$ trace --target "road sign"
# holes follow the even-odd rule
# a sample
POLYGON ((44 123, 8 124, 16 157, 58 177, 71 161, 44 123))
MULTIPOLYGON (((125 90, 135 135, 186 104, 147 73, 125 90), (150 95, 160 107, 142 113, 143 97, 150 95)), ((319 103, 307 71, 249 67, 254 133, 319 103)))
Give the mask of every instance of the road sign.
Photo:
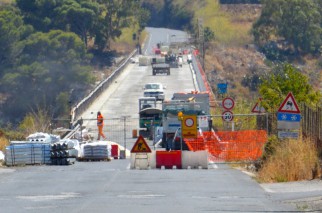
POLYGON ((223 99, 222 104, 222 106, 225 108, 223 109, 229 110, 233 109, 234 105, 234 101, 233 99, 228 97, 228 98, 223 99))
POLYGON ((195 115, 185 115, 183 116, 182 127, 182 134, 183 138, 197 138, 197 116, 195 115))
POLYGON ((217 84, 218 94, 223 94, 227 93, 227 85, 229 84, 225 83, 219 83, 217 84))
POLYGON ((294 97, 291 92, 290 92, 284 100, 280 107, 279 106, 278 112, 282 112, 295 113, 300 113, 299 107, 298 106, 294 98, 294 97))
POLYGON ((278 138, 282 139, 286 138, 290 138, 294 139, 299 138, 299 132, 285 131, 278 131, 278 138))
POLYGON ((282 121, 296 122, 300 122, 301 118, 301 115, 300 114, 286 113, 278 113, 277 120, 282 121))
POLYGON ((277 125, 278 129, 300 129, 300 124, 301 116, 300 114, 290 113, 278 113, 277 116, 277 125))
POLYGON ((262 107, 260 103, 262 99, 260 97, 259 100, 252 109, 251 112, 256 113, 262 113, 266 112, 265 108, 262 107))
POLYGON ((230 111, 226 111, 222 113, 222 119, 225 121, 232 121, 233 119, 233 113, 230 111))
POLYGON ((137 140, 133 147, 132 148, 131 153, 151 153, 151 149, 150 148, 147 144, 143 137, 140 135, 137 140))

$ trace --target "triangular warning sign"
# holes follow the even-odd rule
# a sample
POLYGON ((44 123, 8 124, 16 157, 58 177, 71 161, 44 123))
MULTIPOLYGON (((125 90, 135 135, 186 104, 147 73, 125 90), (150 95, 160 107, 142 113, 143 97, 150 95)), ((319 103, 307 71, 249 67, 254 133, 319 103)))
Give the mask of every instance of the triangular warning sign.
POLYGON ((281 105, 278 110, 278 112, 297 113, 300 113, 299 107, 298 106, 294 98, 294 97, 291 92, 290 92, 285 99, 281 105))
POLYGON ((140 135, 137 140, 133 147, 132 148, 131 153, 151 153, 151 149, 150 148, 147 144, 143 137, 140 135))
POLYGON ((256 113, 264 113, 265 111, 265 109, 261 106, 260 106, 259 102, 257 102, 254 107, 253 107, 251 112, 256 113))

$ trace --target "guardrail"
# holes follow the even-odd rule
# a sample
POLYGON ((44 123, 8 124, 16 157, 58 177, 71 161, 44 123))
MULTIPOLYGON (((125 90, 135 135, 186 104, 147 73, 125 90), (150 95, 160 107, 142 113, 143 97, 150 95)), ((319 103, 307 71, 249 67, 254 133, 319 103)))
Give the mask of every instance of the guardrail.
POLYGON ((114 81, 124 69, 128 63, 130 58, 134 56, 137 52, 137 50, 133 50, 129 55, 120 65, 116 70, 114 70, 112 74, 106 79, 99 83, 89 94, 74 107, 72 108, 70 116, 70 123, 71 127, 73 127, 78 124, 79 117, 89 106, 98 96, 102 94, 102 92, 106 90, 114 81))
POLYGON ((195 71, 196 79, 200 92, 209 92, 210 98, 210 105, 213 106, 214 106, 215 102, 215 96, 209 84, 205 73, 198 59, 195 54, 192 54, 192 66, 195 71))

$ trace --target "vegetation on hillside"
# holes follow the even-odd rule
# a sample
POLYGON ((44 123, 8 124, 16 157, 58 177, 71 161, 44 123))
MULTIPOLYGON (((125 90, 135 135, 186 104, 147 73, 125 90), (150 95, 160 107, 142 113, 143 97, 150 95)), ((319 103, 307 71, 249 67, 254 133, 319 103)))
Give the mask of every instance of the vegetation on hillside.
POLYGON ((110 66, 114 52, 111 48, 112 43, 125 34, 132 39, 126 41, 133 44, 132 33, 141 32, 146 25, 150 14, 141 7, 138 1, 128 0, 99 0, 95 1, 77 0, 49 1, 31 1, 17 0, 13 3, 0 4, 0 83, 0 101, 0 126, 5 126, 9 121, 15 128, 28 113, 42 109, 50 114, 50 119, 59 117, 68 116, 71 105, 80 100, 97 80, 94 74, 93 70, 101 67, 110 66))
POLYGON ((253 33, 256 44, 259 45, 269 58, 275 60, 283 60, 283 57, 287 57, 291 55, 305 54, 309 53, 314 54, 320 54, 322 42, 322 11, 321 7, 322 5, 321 1, 317 0, 262 0, 263 8, 260 18, 254 23, 253 29, 253 33))
POLYGON ((278 108, 289 92, 292 92, 297 102, 306 104, 314 108, 320 103, 322 96, 318 91, 315 91, 308 81, 308 77, 303 74, 297 69, 290 64, 279 64, 272 68, 274 69, 269 73, 267 75, 262 77, 262 81, 260 85, 259 92, 263 100, 261 104, 266 110, 272 113, 277 112, 278 108))

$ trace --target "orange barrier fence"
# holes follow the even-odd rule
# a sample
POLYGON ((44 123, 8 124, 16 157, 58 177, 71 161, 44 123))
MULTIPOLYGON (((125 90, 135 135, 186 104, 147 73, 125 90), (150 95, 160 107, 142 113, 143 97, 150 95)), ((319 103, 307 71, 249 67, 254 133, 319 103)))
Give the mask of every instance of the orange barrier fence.
POLYGON ((267 140, 267 132, 264 130, 245 130, 241 131, 236 131, 206 132, 203 133, 204 137, 202 138, 185 140, 187 145, 191 151, 207 150, 213 161, 231 161, 252 160, 256 160, 261 157, 262 153, 263 147, 267 140))

